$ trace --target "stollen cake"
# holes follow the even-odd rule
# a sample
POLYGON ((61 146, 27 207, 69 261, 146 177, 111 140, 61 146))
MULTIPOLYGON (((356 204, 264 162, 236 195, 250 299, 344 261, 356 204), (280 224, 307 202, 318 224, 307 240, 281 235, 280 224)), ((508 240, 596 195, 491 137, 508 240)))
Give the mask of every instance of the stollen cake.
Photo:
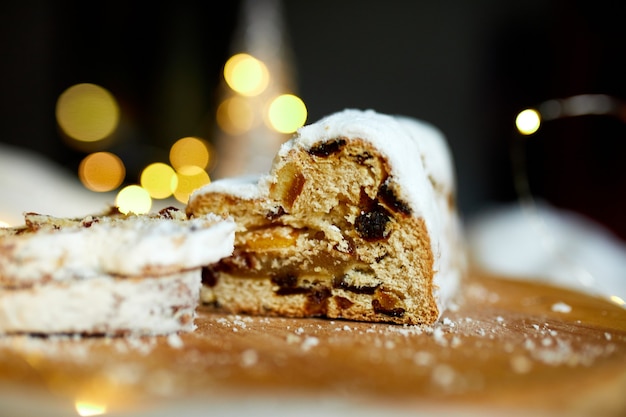
POLYGON ((140 334, 153 335, 194 329, 194 319, 201 283, 201 267, 215 262, 232 253, 235 229, 234 221, 210 214, 188 219, 184 212, 175 208, 166 208, 157 213, 141 215, 124 215, 115 210, 105 214, 77 219, 60 218, 34 213, 25 213, 25 225, 18 227, 0 229, 0 333, 29 333, 140 334))
POLYGON ((276 156, 269 174, 258 177, 220 179, 195 191, 190 198, 186 210, 191 218, 211 212, 236 219, 237 229, 233 255, 203 269, 201 300, 230 312, 297 317, 317 316, 365 321, 405 324, 430 324, 438 319, 459 284, 466 263, 462 248, 460 223, 455 205, 455 183, 450 153, 442 134, 432 126, 410 118, 385 115, 374 112, 348 109, 301 128, 292 139, 284 143, 276 156))

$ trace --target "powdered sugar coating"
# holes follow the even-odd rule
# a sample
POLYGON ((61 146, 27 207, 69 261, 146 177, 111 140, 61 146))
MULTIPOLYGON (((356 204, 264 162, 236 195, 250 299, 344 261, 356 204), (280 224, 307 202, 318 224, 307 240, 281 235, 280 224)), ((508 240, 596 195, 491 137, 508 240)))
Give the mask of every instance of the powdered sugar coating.
POLYGON ((260 186, 259 183, 261 176, 257 175, 248 175, 250 176, 245 176, 221 179, 210 183, 193 191, 190 197, 189 201, 191 201, 205 193, 223 193, 235 196, 245 200, 252 200, 267 197, 267 189, 260 186))
POLYGON ((138 279, 125 279, 102 274, 91 279, 67 282, 56 282, 20 289, 0 289, 0 334, 17 332, 22 333, 124 333, 154 335, 165 334, 176 331, 192 331, 195 327, 193 320, 201 283, 200 268, 164 276, 149 276, 138 279))
POLYGON ((34 233, 18 234, 0 239, 0 280, 4 285, 23 286, 39 282, 90 279, 105 274, 124 276, 138 276, 147 274, 160 275, 196 268, 215 262, 231 253, 234 245, 235 222, 211 214, 197 218, 183 221, 151 218, 140 216, 119 219, 102 217, 88 227, 73 225, 56 229, 41 229, 34 233))

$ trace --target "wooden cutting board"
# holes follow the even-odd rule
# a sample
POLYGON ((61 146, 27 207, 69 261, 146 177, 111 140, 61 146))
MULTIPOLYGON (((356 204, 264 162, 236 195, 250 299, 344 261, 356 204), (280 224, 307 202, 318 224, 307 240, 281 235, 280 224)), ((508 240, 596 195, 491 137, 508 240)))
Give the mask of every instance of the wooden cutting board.
POLYGON ((8 336, 0 338, 0 410, 11 410, 16 415, 37 412, 44 406, 46 415, 75 415, 105 411, 118 415, 162 414, 167 415, 207 415, 212 409, 220 414, 291 415, 293 410, 317 410, 327 415, 349 415, 351 411, 363 415, 430 415, 438 410, 451 415, 595 415, 626 416, 626 309, 610 301, 567 290, 525 281, 504 279, 474 272, 464 284, 462 299, 433 326, 402 326, 319 319, 291 319, 226 315, 203 307, 199 309, 195 332, 178 336, 137 338, 8 336))

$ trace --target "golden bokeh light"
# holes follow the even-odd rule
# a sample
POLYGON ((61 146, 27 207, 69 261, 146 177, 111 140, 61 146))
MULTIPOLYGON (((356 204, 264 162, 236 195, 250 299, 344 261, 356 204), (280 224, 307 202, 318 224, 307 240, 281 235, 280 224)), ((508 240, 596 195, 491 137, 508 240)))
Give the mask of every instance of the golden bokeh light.
POLYGON ((249 101, 240 97, 232 97, 221 102, 217 110, 216 118, 219 126, 223 131, 231 135, 237 135, 245 133, 251 129, 254 123, 255 117, 254 110, 249 101))
POLYGON ((532 109, 527 109, 520 112, 517 116, 515 122, 517 128, 520 133, 524 135, 530 135, 536 132, 539 128, 541 124, 541 116, 536 110, 532 109))
POLYGON ((148 213, 150 211, 152 204, 152 200, 148 191, 138 185, 129 185, 120 190, 116 198, 116 206, 118 207, 119 211, 125 214, 131 213, 140 214, 148 213))
POLYGON ((77 400, 75 403, 75 408, 78 415, 82 417, 102 415, 106 413, 108 407, 104 404, 100 404, 92 402, 86 401, 77 400))
POLYGON ((114 154, 107 152, 97 152, 88 155, 79 163, 78 174, 79 178, 83 185, 90 190, 98 192, 107 192, 115 189, 121 185, 125 177, 125 167, 121 159, 114 154))
POLYGON ((210 179, 208 173, 203 169, 197 166, 185 166, 177 170, 178 181, 178 185, 174 193, 174 197, 180 202, 186 204, 192 192, 196 189, 210 183, 210 179))
POLYGON ((159 162, 148 165, 142 172, 140 178, 140 184, 149 194, 153 199, 164 199, 170 197, 176 189, 178 184, 178 178, 174 169, 170 166, 164 163, 157 163, 159 162))
POLYGON ((56 106, 56 117, 58 125, 67 136, 75 140, 83 142, 95 142, 106 138, 114 132, 119 122, 119 106, 111 93, 98 85, 87 83, 82 83, 70 87, 59 96, 56 106))
POLYGON ((169 156, 172 166, 176 169, 189 165, 193 166, 197 166, 204 169, 208 166, 210 157, 208 145, 203 140, 195 137, 187 137, 177 140, 171 148, 169 156))
POLYGON ((268 117, 271 127, 282 133, 292 133, 305 124, 307 117, 307 110, 303 101, 297 96, 290 94, 285 94, 277 97, 271 103, 268 112, 268 117))
POLYGON ((5 228, 10 227, 9 223, 5 222, 0 220, 0 228, 5 228))
POLYGON ((261 61, 248 54, 241 53, 235 55, 228 59, 224 67, 224 79, 230 88, 240 94, 246 96, 256 96, 262 93, 268 86, 270 77, 269 72, 265 64, 261 61))

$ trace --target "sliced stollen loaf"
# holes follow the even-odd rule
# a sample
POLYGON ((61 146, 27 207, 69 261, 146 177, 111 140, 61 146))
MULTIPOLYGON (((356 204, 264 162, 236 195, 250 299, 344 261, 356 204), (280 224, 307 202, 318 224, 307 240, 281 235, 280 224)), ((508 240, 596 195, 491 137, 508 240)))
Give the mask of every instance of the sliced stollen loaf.
POLYGON ((0 230, 0 333, 161 334, 194 329, 194 318, 200 290, 201 268, 232 254, 235 226, 234 221, 210 214, 190 219, 180 210, 169 208, 154 214, 126 215, 116 212, 76 219, 66 219, 31 213, 25 214, 25 226, 0 230))
POLYGON ((213 182, 193 193, 187 206, 187 214, 194 217, 210 212, 232 217, 238 222, 234 254, 203 270, 202 301, 220 306, 227 311, 300 317, 315 316, 408 324, 432 323, 438 319, 457 288, 465 266, 460 224, 455 203, 455 185, 451 157, 443 136, 434 127, 409 118, 388 116, 371 111, 345 110, 304 127, 279 150, 269 174, 258 178, 226 179, 213 182))

